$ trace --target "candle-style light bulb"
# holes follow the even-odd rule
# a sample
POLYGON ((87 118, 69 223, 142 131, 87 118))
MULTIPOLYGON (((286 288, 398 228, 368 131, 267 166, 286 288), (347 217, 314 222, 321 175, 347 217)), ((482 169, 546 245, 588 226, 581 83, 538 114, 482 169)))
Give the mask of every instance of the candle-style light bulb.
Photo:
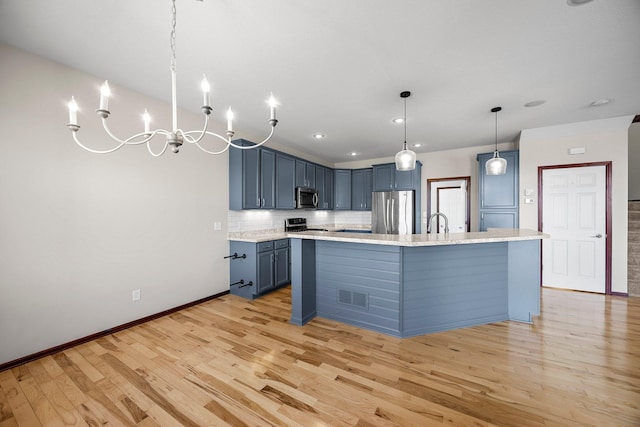
POLYGON ((150 133, 150 127, 151 117, 148 112, 146 108, 143 114, 144 130, 145 133, 150 133))
POLYGON ((76 102, 74 97, 73 96, 68 104, 69 116, 69 124, 76 125, 77 125, 77 116, 78 106, 76 102))
POLYGON ((227 130, 228 132, 232 132, 233 131, 233 127, 232 122, 234 117, 234 113, 232 112, 231 107, 229 107, 226 114, 227 118, 227 130))
POLYGON ((203 79, 201 83, 201 88, 203 92, 203 106, 209 106, 210 101, 209 94, 211 89, 208 80, 207 80, 205 75, 203 75, 203 79))
POLYGON ((108 100, 111 93, 110 88, 108 84, 108 81, 105 80, 104 84, 101 86, 100 93, 100 102, 99 109, 102 110, 108 111, 108 100))
POLYGON ((270 113, 270 118, 271 120, 275 120, 276 118, 276 108, 277 102, 273 95, 273 93, 272 92, 269 99, 270 113))

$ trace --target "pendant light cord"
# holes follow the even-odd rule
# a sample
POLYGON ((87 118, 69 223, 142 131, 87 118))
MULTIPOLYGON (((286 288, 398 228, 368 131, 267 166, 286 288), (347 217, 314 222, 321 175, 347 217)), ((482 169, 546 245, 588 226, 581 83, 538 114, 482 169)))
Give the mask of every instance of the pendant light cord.
POLYGON ((497 136, 498 128, 498 111, 496 111, 495 114, 495 149, 496 153, 498 151, 497 144, 497 136))
POLYGON ((404 144, 403 149, 406 150, 407 150, 407 130, 406 132, 407 127, 406 123, 407 119, 406 108, 406 103, 407 101, 405 96, 404 101, 404 123, 403 121, 404 127, 404 144))
POLYGON ((498 138, 498 114, 502 109, 502 107, 495 107, 490 110, 490 111, 494 113, 495 113, 495 152, 499 151, 498 150, 497 146, 498 138))

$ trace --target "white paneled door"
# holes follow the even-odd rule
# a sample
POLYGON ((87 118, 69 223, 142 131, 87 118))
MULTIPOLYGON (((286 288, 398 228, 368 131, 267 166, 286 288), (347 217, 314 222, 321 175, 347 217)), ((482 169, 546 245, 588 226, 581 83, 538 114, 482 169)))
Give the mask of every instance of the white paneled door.
POLYGON ((542 170, 542 231, 550 235, 549 239, 543 239, 543 286, 556 287, 592 292, 605 293, 606 276, 606 168, 604 165, 553 169, 542 170))
MULTIPOLYGON (((448 218, 450 232, 457 233, 466 231, 466 190, 460 187, 441 187, 437 189, 437 210, 445 214, 448 218)), ((438 217, 438 233, 445 233, 445 223, 438 217)))

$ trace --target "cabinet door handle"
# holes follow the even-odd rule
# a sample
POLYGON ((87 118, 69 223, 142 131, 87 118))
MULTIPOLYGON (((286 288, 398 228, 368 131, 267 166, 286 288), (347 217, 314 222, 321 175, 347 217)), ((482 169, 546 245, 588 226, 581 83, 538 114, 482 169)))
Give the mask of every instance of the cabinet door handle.
POLYGON ((241 279, 241 280, 234 283, 231 283, 230 286, 239 285, 243 285, 245 283, 243 279, 241 279))
POLYGON ((248 286, 252 286, 253 284, 253 282, 251 281, 247 282, 249 283, 243 284, 240 286, 238 287, 241 288, 248 286))

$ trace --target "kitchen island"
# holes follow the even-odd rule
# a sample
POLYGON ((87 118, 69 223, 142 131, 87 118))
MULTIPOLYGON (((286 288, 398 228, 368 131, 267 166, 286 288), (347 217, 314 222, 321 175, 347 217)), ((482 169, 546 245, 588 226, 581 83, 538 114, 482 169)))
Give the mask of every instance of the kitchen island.
POLYGON ((546 236, 538 231, 519 229, 497 229, 485 232, 441 234, 395 235, 323 232, 313 231, 288 234, 291 248, 292 324, 303 325, 317 316, 331 319, 400 337, 406 337, 475 325, 507 320, 530 322, 540 309, 540 240, 546 236))

